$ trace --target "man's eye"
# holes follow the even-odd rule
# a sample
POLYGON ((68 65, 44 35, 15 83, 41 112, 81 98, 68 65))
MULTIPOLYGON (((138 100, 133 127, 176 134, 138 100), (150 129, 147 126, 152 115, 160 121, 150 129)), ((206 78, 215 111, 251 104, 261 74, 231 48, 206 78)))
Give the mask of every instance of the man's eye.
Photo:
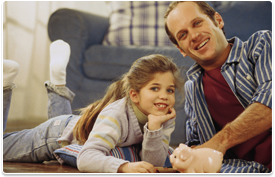
POLYGON ((186 35, 186 33, 182 33, 181 35, 180 33, 179 39, 181 39, 185 37, 186 35))
POLYGON ((186 33, 184 33, 180 35, 182 36, 180 37, 184 37, 186 34, 186 33))
POLYGON ((199 21, 195 23, 196 26, 200 24, 202 22, 200 21, 199 21))

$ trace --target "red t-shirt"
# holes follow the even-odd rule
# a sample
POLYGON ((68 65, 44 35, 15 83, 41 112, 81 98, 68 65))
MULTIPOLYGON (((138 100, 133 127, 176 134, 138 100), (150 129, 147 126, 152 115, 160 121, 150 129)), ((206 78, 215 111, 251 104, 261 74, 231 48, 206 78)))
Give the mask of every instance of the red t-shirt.
MULTIPOLYGON (((235 96, 228 84, 220 72, 221 68, 220 67, 209 71, 204 71, 203 80, 203 84, 204 92, 209 111, 212 117, 216 130, 219 131, 229 122, 233 121, 240 114, 244 111, 244 108, 235 96)), ((226 154, 231 154, 231 158, 237 158, 246 160, 251 161, 255 161, 260 163, 266 166, 272 171, 272 152, 271 148, 272 144, 272 139, 271 132, 269 130, 255 137, 228 150, 226 154)))

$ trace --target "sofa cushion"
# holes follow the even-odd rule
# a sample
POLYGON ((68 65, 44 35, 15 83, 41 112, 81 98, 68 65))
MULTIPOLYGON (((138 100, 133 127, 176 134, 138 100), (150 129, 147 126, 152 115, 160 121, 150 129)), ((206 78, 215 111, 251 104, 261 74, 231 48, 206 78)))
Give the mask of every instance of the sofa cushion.
POLYGON ((135 60, 146 55, 157 54, 161 54, 172 58, 177 65, 181 70, 182 73, 185 77, 185 74, 188 69, 194 62, 191 58, 187 57, 183 57, 176 47, 156 47, 146 46, 148 47, 142 46, 136 47, 132 46, 124 47, 118 47, 98 45, 94 45, 88 49, 85 53, 85 60, 82 66, 86 77, 91 79, 98 80, 103 80, 112 81, 118 79, 120 76, 128 71, 135 60))
POLYGON ((220 13, 224 21, 225 25, 224 27, 226 36, 228 39, 236 36, 245 42, 254 32, 261 30, 272 30, 272 5, 271 1, 221 1, 219 2, 213 2, 215 10, 220 13))
POLYGON ((107 4, 111 11, 110 16, 110 25, 107 33, 103 41, 103 45, 124 46, 132 45, 141 46, 171 46, 173 45, 166 34, 164 27, 164 15, 170 3, 169 1, 112 1, 107 4))

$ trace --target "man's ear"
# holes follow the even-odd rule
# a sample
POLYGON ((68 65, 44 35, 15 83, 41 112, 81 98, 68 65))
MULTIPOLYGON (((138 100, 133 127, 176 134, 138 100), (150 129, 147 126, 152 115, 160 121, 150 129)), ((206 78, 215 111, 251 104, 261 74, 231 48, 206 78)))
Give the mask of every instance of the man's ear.
POLYGON ((138 97, 138 96, 137 92, 133 89, 131 89, 129 93, 130 98, 132 101, 133 102, 137 104, 139 102, 138 97))
POLYGON ((188 56, 187 55, 177 44, 176 46, 179 50, 180 52, 183 56, 184 57, 188 56))
POLYGON ((218 26, 221 30, 224 26, 224 22, 221 16, 218 12, 215 12, 215 16, 214 14, 215 19, 218 24, 218 26))

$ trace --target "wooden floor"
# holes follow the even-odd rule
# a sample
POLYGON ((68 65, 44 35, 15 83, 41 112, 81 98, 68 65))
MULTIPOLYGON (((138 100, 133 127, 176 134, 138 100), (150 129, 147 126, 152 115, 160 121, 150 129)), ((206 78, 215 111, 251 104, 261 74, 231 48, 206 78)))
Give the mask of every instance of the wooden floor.
POLYGON ((8 174, 11 173, 80 173, 80 171, 76 168, 66 165, 62 165, 57 161, 49 161, 51 162, 37 163, 26 163, 8 162, 3 162, 3 172, 8 174))
MULTIPOLYGON (((72 173, 81 173, 78 169, 70 166, 64 165, 60 165, 59 162, 55 161, 49 161, 51 162, 37 163, 27 163, 7 162, 3 162, 3 170, 4 174, 16 174, 33 173, 37 174, 38 173, 67 173, 65 174, 72 173)), ((171 168, 156 167, 156 168, 158 172, 156 173, 179 173, 176 171, 171 168)))

